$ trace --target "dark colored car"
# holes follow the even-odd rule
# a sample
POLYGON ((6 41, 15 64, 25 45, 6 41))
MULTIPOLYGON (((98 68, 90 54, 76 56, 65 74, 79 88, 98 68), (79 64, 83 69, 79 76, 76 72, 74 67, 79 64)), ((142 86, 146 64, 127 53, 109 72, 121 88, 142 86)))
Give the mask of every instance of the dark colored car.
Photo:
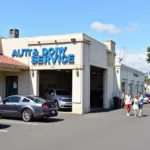
POLYGON ((54 102, 48 101, 47 100, 37 96, 30 96, 16 95, 12 95, 14 96, 10 96, 1 101, 0 102, 0 114, 3 118, 3 116, 12 117, 20 117, 25 121, 27 122, 32 120, 34 118, 41 118, 39 119, 53 117, 58 115, 58 110, 56 105, 54 102))

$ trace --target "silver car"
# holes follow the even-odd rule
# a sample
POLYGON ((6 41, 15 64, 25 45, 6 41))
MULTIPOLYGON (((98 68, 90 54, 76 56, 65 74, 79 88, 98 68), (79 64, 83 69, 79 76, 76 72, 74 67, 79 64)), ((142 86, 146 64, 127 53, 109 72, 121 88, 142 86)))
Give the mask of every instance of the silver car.
POLYGON ((63 89, 49 89, 45 94, 46 99, 54 101, 57 105, 58 109, 61 109, 72 108, 72 96, 70 91, 63 89))
POLYGON ((8 97, 3 100, 0 101, 0 116, 15 117, 20 117, 25 121, 30 121, 34 118, 47 118, 55 116, 59 115, 58 114, 58 109, 55 103, 53 102, 51 102, 37 96, 29 96, 17 95, 13 95, 8 97))

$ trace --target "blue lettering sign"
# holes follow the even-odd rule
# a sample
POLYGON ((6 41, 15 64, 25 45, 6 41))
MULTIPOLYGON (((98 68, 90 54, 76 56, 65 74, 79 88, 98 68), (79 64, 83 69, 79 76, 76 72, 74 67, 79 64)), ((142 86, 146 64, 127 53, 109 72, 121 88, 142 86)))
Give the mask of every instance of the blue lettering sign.
POLYGON ((37 64, 37 57, 36 56, 32 56, 32 62, 31 60, 32 64, 37 64))
POLYGON ((49 65, 50 63, 51 56, 44 56, 43 59, 43 63, 46 64, 48 63, 49 65))
POLYGON ((65 55, 63 55, 61 59, 62 59, 62 63, 64 63, 64 64, 68 62, 68 57, 65 55))
POLYGON ((68 62, 70 63, 74 63, 74 54, 69 54, 68 57, 68 62))
POLYGON ((42 48, 42 54, 43 56, 48 55, 48 50, 46 48, 42 48))
POLYGON ((50 64, 48 65, 57 63, 62 64, 60 63, 65 64, 69 63, 70 64, 75 63, 75 55, 73 54, 66 54, 67 48, 68 47, 54 47, 56 48, 50 47, 52 48, 42 48, 40 52, 36 49, 31 49, 27 48, 21 49, 14 49, 12 52, 12 57, 21 57, 25 56, 26 57, 31 57, 31 62, 33 65, 38 64, 50 64), (41 55, 38 54, 40 53, 41 55))
POLYGON ((43 56, 38 56, 38 64, 43 64, 43 56))
POLYGON ((18 57, 18 53, 17 50, 13 50, 12 55, 12 57, 16 57, 14 56, 18 57))
POLYGON ((139 75, 134 73, 133 76, 138 77, 139 75))

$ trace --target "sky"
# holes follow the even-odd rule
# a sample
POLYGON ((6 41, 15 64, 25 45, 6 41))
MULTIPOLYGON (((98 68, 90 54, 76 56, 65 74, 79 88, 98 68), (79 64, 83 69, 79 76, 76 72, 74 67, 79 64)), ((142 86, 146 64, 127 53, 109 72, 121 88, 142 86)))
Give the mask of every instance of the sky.
POLYGON ((17 0, 9 1, 11 0, 5 0, 1 1, 0 14, 0 36, 8 37, 9 29, 12 28, 16 28, 20 30, 20 37, 24 37, 46 35, 50 35, 70 33, 76 33, 81 32, 85 33, 102 42, 106 40, 112 40, 116 42, 117 56, 123 57, 123 63, 140 70, 144 72, 149 71, 149 64, 146 63, 146 50, 147 46, 150 46, 150 18, 149 20, 150 8, 149 10, 150 0, 132 0, 128 0, 124 1, 116 0, 110 1, 112 0, 77 0, 73 1, 67 0, 27 0, 23 1, 17 0))

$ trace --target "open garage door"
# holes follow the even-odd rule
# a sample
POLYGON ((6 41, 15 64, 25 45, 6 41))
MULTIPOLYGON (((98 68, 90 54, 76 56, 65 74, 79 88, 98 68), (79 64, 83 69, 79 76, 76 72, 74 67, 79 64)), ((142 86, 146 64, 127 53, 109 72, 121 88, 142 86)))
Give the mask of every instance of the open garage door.
POLYGON ((91 85, 90 90, 90 105, 91 111, 96 111, 102 108, 103 108, 104 92, 104 80, 103 82, 104 78, 103 80, 104 76, 104 69, 99 68, 92 66, 90 67, 91 71, 91 75, 90 84, 91 85))
POLYGON ((57 105, 60 110, 66 110, 70 109, 71 111, 72 105, 72 70, 42 70, 44 71, 40 71, 40 83, 39 90, 40 96, 46 98, 46 99, 55 101, 57 105))

